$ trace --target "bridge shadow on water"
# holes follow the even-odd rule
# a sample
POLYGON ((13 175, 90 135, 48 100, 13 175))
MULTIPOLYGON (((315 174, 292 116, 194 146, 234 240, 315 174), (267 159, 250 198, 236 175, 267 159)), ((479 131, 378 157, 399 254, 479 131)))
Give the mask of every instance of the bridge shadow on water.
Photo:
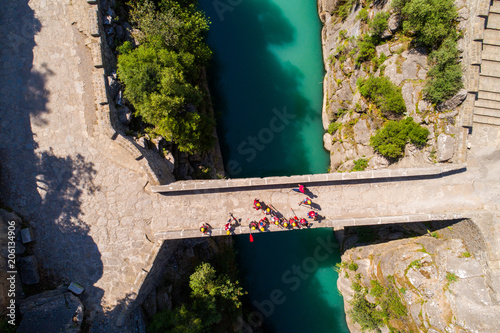
MULTIPOLYGON (((52 131, 57 130, 50 122, 50 112, 59 110, 49 109, 50 92, 47 87, 47 79, 56 74, 49 64, 34 64, 35 35, 41 33, 44 29, 27 0, 3 2, 0 14, 0 37, 5 43, 0 51, 2 71, 0 77, 0 201, 2 206, 10 208, 19 213, 33 230, 35 240, 33 251, 39 262, 42 275, 41 284, 27 289, 27 294, 52 288, 61 283, 77 282, 86 288, 81 298, 87 311, 103 312, 100 306, 103 291, 93 285, 102 277, 103 267, 100 253, 89 232, 89 227, 81 218, 82 195, 92 195, 100 190, 92 183, 96 173, 94 165, 79 154, 66 155, 49 147, 39 147, 40 136, 46 127, 52 131)), ((32 2, 31 6, 37 6, 40 2, 32 2)))
POLYGON ((242 1, 230 11, 217 12, 213 1, 200 1, 200 5, 212 21, 208 42, 214 53, 212 65, 209 69, 210 86, 216 112, 220 115, 217 124, 227 173, 229 177, 268 176, 314 173, 317 168, 313 161, 307 160, 308 144, 300 134, 304 126, 320 118, 321 114, 306 95, 301 91, 305 75, 299 68, 289 62, 283 62, 271 49, 275 47, 283 47, 296 42, 297 34, 294 27, 278 6, 269 0, 242 1), (290 114, 289 119, 283 114, 290 114))

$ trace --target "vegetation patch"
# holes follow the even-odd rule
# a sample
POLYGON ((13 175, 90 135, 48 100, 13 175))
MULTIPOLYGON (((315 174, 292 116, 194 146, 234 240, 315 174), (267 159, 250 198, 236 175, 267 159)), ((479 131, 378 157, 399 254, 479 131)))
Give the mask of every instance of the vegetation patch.
POLYGON ((218 273, 209 263, 203 263, 196 268, 196 270, 190 277, 189 285, 191 289, 191 301, 187 304, 183 304, 171 310, 166 310, 158 313, 154 316, 148 328, 148 333, 165 332, 191 332, 196 333, 201 332, 212 331, 213 327, 222 320, 223 315, 228 314, 233 317, 236 317, 242 304, 240 299, 245 293, 239 285, 238 281, 234 281, 227 275, 218 273))
POLYGON ((357 82, 361 95, 374 103, 379 108, 382 113, 387 115, 391 113, 402 114, 407 110, 402 96, 401 89, 394 84, 386 77, 377 77, 371 76, 366 80, 361 79, 357 82))
POLYGON ((214 145, 215 139, 213 135, 214 127, 214 120, 202 111, 205 94, 200 81, 202 67, 210 60, 211 52, 203 40, 208 28, 209 22, 202 12, 197 9, 196 2, 188 0, 181 2, 168 0, 152 1, 136 1, 132 6, 130 17, 140 31, 138 38, 141 44, 135 48, 130 42, 126 42, 119 48, 118 65, 118 76, 124 87, 124 95, 134 108, 136 116, 140 116, 149 126, 148 130, 153 136, 160 135, 176 143, 180 151, 191 153, 207 151, 214 145))
POLYGON ((368 166, 368 160, 363 158, 359 158, 361 159, 354 160, 354 166, 352 170, 353 171, 364 171, 368 166))
POLYGON ((458 36, 456 19, 457 13, 453 0, 394 0, 392 3, 393 8, 401 13, 403 24, 403 33, 414 36, 416 42, 423 45, 431 52, 429 56, 429 63, 432 67, 428 74, 428 80, 424 91, 426 99, 434 103, 440 103, 451 97, 463 87, 462 77, 462 73, 459 62, 457 46, 457 40, 458 36))
POLYGON ((386 157, 393 160, 397 159, 403 156, 405 147, 408 142, 410 142, 418 146, 423 146, 426 142, 429 132, 427 129, 414 122, 410 116, 404 119, 397 121, 389 121, 383 128, 379 129, 375 135, 370 138, 370 143, 377 152, 386 157))

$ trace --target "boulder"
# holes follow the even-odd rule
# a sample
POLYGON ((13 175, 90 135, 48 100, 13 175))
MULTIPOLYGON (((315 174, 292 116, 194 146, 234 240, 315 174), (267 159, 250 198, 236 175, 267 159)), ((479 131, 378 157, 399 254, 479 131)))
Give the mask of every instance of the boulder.
POLYGON ((17 331, 19 333, 30 333, 34 332, 41 333, 51 333, 55 332, 74 333, 80 332, 80 328, 83 318, 84 307, 78 298, 71 293, 66 291, 64 287, 31 296, 19 302, 19 309, 22 316, 22 320, 17 331))
POLYGON ((376 49, 376 53, 377 57, 380 57, 382 53, 386 55, 386 56, 390 56, 391 54, 390 47, 389 49, 389 44, 385 43, 386 44, 379 45, 374 49, 376 49))
POLYGON ((437 158, 438 162, 444 162, 450 160, 453 156, 455 148, 455 139, 450 135, 444 134, 440 134, 437 139, 437 158))
POLYGON ((399 13, 395 13, 390 16, 388 20, 388 29, 393 33, 399 28, 401 20, 401 16, 399 13))
POLYGON ((38 263, 36 257, 32 255, 28 256, 19 258, 18 262, 19 272, 21 279, 21 283, 28 285, 33 285, 39 283, 40 277, 38 271, 38 263))
POLYGON ((325 133, 323 137, 324 147, 327 151, 331 151, 332 147, 332 141, 333 137, 329 133, 325 133))
POLYGON ((353 127, 355 141, 364 145, 368 145, 370 140, 371 134, 371 132, 366 119, 360 119, 353 127))
POLYGON ((464 100, 466 99, 467 95, 467 90, 465 89, 461 89, 458 93, 451 98, 444 102, 438 105, 437 108, 438 111, 452 110, 461 105, 464 100))

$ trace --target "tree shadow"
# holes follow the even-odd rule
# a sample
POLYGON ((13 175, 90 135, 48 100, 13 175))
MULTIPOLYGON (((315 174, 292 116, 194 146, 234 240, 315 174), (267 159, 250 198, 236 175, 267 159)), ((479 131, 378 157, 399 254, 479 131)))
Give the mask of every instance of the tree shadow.
POLYGON ((102 277, 103 267, 100 253, 89 232, 90 227, 82 219, 82 204, 83 196, 91 196, 100 189, 92 183, 96 173, 95 166, 81 155, 76 153, 56 152, 50 148, 40 149, 37 135, 45 135, 43 127, 54 129, 47 116, 51 111, 48 107, 50 92, 47 86, 47 80, 55 73, 49 64, 35 64, 33 51, 36 45, 35 36, 44 29, 27 0, 4 2, 0 14, 0 36, 5 43, 0 51, 0 62, 2 70, 0 74, 0 108, 1 112, 0 125, 0 202, 18 212, 33 230, 35 241, 33 247, 33 251, 44 270, 57 279, 53 284, 76 282, 86 288, 81 297, 87 311, 92 305, 100 307, 103 291, 93 285, 102 277))
POLYGON ((306 158, 309 147, 309 138, 304 138, 301 133, 304 128, 322 116, 302 90, 305 76, 301 69, 287 61, 278 58, 273 49, 285 47, 296 41, 297 31, 279 7, 270 0, 242 2, 231 11, 226 12, 221 22, 215 8, 210 1, 204 1, 200 4, 212 21, 208 42, 214 53, 213 62, 209 72, 210 85, 215 107, 219 114, 218 127, 222 150, 228 176, 234 178, 253 176, 263 177, 279 175, 312 173, 316 166, 306 158), (283 114, 291 114, 290 118, 286 118, 283 114), (251 140, 257 140, 256 144, 251 140))

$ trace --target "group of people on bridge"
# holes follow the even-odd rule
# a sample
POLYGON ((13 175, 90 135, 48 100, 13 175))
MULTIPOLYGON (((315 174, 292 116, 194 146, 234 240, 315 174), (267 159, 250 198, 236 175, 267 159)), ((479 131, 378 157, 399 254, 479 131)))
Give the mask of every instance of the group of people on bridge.
MULTIPOLYGON (((282 229, 307 228, 311 225, 309 221, 303 217, 299 219, 291 207, 294 216, 287 218, 277 210, 274 206, 265 204, 264 202, 254 198, 253 208, 258 211, 262 211, 265 216, 257 222, 255 220, 250 222, 249 225, 251 232, 257 230, 261 232, 270 231, 270 226, 274 225, 278 228, 282 229)), ((311 208, 306 217, 311 220, 316 221, 320 219, 319 215, 313 208, 312 198, 307 197, 298 203, 299 207, 302 205, 307 205, 311 208)), ((229 220, 224 224, 224 229, 227 235, 231 235, 239 224, 238 220, 234 217, 232 213, 229 213, 229 220)), ((212 228, 208 223, 203 223, 200 228, 200 231, 204 234, 209 234, 212 228)), ((305 194, 306 188, 302 185, 300 183, 298 188, 293 190, 300 193, 305 194)))

